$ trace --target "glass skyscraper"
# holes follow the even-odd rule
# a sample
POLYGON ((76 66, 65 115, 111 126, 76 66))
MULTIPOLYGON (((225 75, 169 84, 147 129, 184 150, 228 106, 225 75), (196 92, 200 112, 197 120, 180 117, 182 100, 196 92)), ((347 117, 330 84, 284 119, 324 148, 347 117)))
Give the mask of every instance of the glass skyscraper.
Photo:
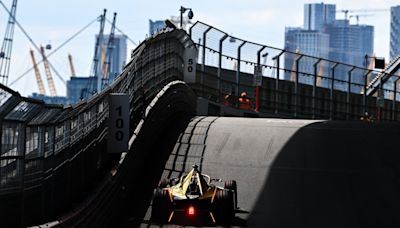
POLYGON ((330 50, 329 59, 335 61, 342 62, 344 63, 361 67, 365 67, 364 59, 366 54, 370 57, 373 53, 373 47, 374 27, 367 25, 350 25, 348 20, 336 20, 335 22, 327 26, 326 32, 330 35, 330 50))
POLYGON ((335 21, 335 17, 336 5, 332 4, 317 3, 315 4, 305 4, 304 7, 304 29, 309 30, 322 30, 326 24, 329 24, 334 22, 335 21))
POLYGON ((391 14, 390 33, 390 58, 391 60, 400 55, 400 4, 399 6, 391 7, 391 14))
MULTIPOLYGON (((117 76, 122 72, 122 70, 126 63, 127 59, 127 38, 123 35, 117 35, 117 33, 114 37, 111 54, 111 60, 109 68, 109 82, 111 83, 115 78, 117 76)), ((99 56, 99 60, 100 60, 105 56, 101 54, 104 52, 102 51, 108 51, 107 49, 109 39, 109 35, 105 34, 103 37, 103 41, 101 47, 99 56)), ((104 61, 108 61, 108 58, 107 60, 104 61)), ((97 40, 97 35, 96 38, 97 40)))
MULTIPOLYGON (((298 53, 327 59, 329 58, 330 42, 329 34, 324 32, 326 25, 335 21, 335 16, 336 6, 332 4, 316 3, 318 4, 304 4, 304 23, 303 28, 286 28, 285 33, 285 50, 298 53)), ((316 59, 305 57, 299 61, 299 71, 306 74, 300 74, 299 82, 309 84, 313 84, 313 77, 305 76, 308 74, 313 74, 316 59)), ((285 54, 285 69, 295 70, 295 64, 296 54, 285 54)), ((290 72, 286 72, 284 76, 286 80, 293 80, 294 73, 290 72)), ((321 65, 319 68, 327 68, 328 66, 321 65)))
MULTIPOLYGON (((304 27, 295 29, 287 28, 285 34, 285 50, 327 59, 351 65, 355 65, 360 67, 364 67, 364 63, 365 55, 372 56, 373 50, 374 27, 367 25, 351 25, 348 20, 336 20, 335 15, 336 9, 336 5, 332 4, 317 3, 315 4, 304 4, 304 27)), ((315 60, 307 60, 308 58, 302 58, 300 62, 299 71, 306 73, 313 73, 314 65, 315 60)), ((296 54, 285 54, 285 68, 294 70, 293 65, 296 54)), ((335 77, 337 79, 347 80, 347 68, 343 67, 343 69, 336 72, 335 77)), ((353 82, 357 82, 361 83, 362 76, 355 76, 353 82)), ((290 79, 293 74, 289 72, 285 74, 285 79, 290 79)), ((330 66, 323 66, 327 69, 330 66)), ((323 72, 328 72, 324 68, 323 72)), ((308 83, 309 79, 304 81, 308 83)), ((299 81, 302 82, 301 78, 299 81)))
MULTIPOLYGON (((329 56, 329 35, 325 33, 315 30, 305 30, 301 28, 286 28, 285 37, 285 50, 287 50, 298 53, 327 59, 329 56)), ((299 65, 299 71, 305 73, 311 74, 314 70, 314 65, 315 59, 309 58, 302 58, 299 65)), ((295 64, 296 54, 285 54, 285 69, 295 69, 295 64)), ((301 75, 299 79, 299 82, 308 84, 312 84, 314 78, 301 75)), ((290 80, 293 74, 290 72, 285 73, 285 79, 290 80)))
POLYGON ((92 77, 71 77, 67 82, 67 96, 68 102, 69 104, 73 104, 77 103, 82 99, 86 99, 90 98, 93 94, 94 89, 96 88, 97 80, 96 78, 92 77))

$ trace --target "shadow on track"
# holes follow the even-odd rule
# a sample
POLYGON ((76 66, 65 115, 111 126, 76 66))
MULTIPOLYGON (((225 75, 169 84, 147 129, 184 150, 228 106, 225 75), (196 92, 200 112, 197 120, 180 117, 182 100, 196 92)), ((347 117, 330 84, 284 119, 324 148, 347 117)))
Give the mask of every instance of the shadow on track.
POLYGON ((400 125, 396 123, 384 123, 374 124, 358 122, 350 122, 328 121, 308 125, 297 131, 284 146, 271 166, 270 172, 256 204, 249 217, 248 226, 253 227, 400 227, 400 166, 400 157, 398 139, 400 131, 400 125))

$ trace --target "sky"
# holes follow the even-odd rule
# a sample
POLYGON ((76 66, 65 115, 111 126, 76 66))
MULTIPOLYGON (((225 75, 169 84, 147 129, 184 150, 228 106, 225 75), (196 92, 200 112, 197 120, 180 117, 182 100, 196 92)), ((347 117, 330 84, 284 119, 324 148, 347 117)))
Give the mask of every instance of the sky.
MULTIPOLYGON (((177 1, 163 0, 144 1, 134 0, 48 0, 23 1, 18 1, 16 19, 38 45, 50 44, 55 48, 102 13, 103 9, 107 9, 107 16, 111 21, 113 12, 117 12, 117 26, 136 43, 144 40, 148 32, 149 20, 162 20, 179 15, 180 5, 192 8, 194 13, 193 22, 198 20, 211 25, 237 37, 274 47, 283 48, 285 27, 300 27, 303 23, 303 7, 305 3, 318 3, 322 1, 288 0, 201 0, 181 0, 177 1)), ((72 54, 77 76, 86 76, 90 74, 91 65, 93 61, 95 35, 99 30, 99 23, 96 22, 48 59, 65 81, 69 79, 70 75, 68 60, 68 53, 72 54)), ((359 13, 370 15, 365 17, 360 17, 360 24, 374 25, 375 31, 374 50, 377 56, 388 58, 389 54, 390 20, 390 11, 378 12, 359 13)), ((32 67, 29 51, 33 47, 20 29, 16 27, 14 37, 9 84, 21 75, 28 69, 32 67)), ((331 0, 323 3, 330 4, 336 4, 336 10, 347 9, 351 10, 366 9, 388 9, 392 6, 400 5, 399 0, 331 0)), ((38 87, 32 71, 10 87, 25 96, 38 91, 38 87)), ((0 38, 3 38, 8 19, 8 15, 4 9, 0 7, 0 38)), ((55 81, 58 95, 66 95, 65 85, 57 77, 53 71, 53 77, 55 81)), ((128 42, 128 57, 135 45, 128 42)), ((44 66, 40 65, 41 76, 45 81, 44 66)), ((1 0, 9 8, 13 0, 1 0)), ((344 19, 344 13, 337 13, 336 19, 344 19)), ((107 24, 105 30, 108 34, 111 25, 107 24)), ((36 51, 36 60, 41 59, 36 51)), ((49 91, 46 83, 46 91, 49 91)))

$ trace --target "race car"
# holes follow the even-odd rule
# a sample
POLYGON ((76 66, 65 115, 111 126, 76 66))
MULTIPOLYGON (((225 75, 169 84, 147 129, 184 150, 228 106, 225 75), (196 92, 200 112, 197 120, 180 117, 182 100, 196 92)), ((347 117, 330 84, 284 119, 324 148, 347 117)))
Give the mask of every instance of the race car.
POLYGON ((215 185, 214 182, 222 182, 222 179, 211 179, 210 175, 202 174, 195 164, 190 172, 178 178, 161 180, 158 186, 155 190, 153 196, 151 220, 160 224, 171 223, 185 225, 196 225, 215 224, 228 225, 232 223, 237 205, 237 185, 235 180, 225 181, 224 187, 215 185))

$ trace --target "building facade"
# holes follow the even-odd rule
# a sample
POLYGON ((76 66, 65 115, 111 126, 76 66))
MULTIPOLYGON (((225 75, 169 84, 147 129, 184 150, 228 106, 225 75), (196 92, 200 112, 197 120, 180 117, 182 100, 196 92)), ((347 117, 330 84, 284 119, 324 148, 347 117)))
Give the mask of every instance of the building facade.
POLYGON ((86 99, 92 96, 97 84, 97 79, 94 77, 71 77, 67 82, 67 92, 68 104, 73 104, 78 103, 81 99, 86 99))
POLYGON ((342 62, 347 64, 354 65, 360 67, 365 67, 365 55, 372 56, 373 52, 373 47, 374 27, 367 25, 350 25, 348 20, 336 20, 334 23, 327 26, 327 32, 330 37, 330 50, 329 59, 335 61, 342 62))
MULTIPOLYGON (((285 69, 289 69, 296 70, 296 60, 299 56, 299 54, 309 55, 327 59, 329 56, 329 35, 325 33, 315 30, 307 30, 299 28, 287 28, 285 34, 285 49, 292 52, 299 53, 297 54, 285 54, 285 69)), ((314 64, 316 61, 316 59, 305 57, 299 60, 299 67, 298 71, 302 73, 300 75, 299 82, 309 84, 313 84, 313 78, 305 75, 308 74, 312 74, 314 71, 314 64)), ((294 77, 293 72, 288 72, 284 75, 286 80, 294 80, 293 77, 294 77)))
POLYGON ((335 18, 336 12, 336 5, 332 4, 317 3, 315 4, 305 4, 304 7, 304 29, 309 30, 319 30, 319 31, 323 30, 323 29, 326 24, 330 24, 334 22, 336 17, 335 18))
POLYGON ((399 55, 400 55, 400 5, 398 6, 391 7, 391 13, 390 32, 390 59, 392 60, 399 55))
MULTIPOLYGON (((109 72, 108 70, 109 76, 108 74, 109 81, 105 84, 110 84, 121 72, 126 63, 127 59, 127 38, 123 35, 114 35, 113 44, 110 50, 108 50, 109 35, 105 34, 98 54, 100 62, 106 62, 110 61, 109 72), (107 51, 111 51, 111 59, 105 59, 107 51)), ((99 71, 103 71, 103 65, 99 63, 99 71)), ((96 41, 98 35, 96 35, 96 41)))
MULTIPOLYGON (((304 4, 304 27, 295 29, 287 28, 285 34, 285 50, 313 56, 360 67, 365 67, 365 55, 372 56, 373 52, 374 26, 365 25, 354 25, 349 23, 349 20, 335 20, 336 5, 332 4, 316 3, 318 4, 304 4)), ((315 72, 314 67, 315 60, 308 60, 311 58, 302 58, 300 63, 299 70, 305 73, 310 73, 315 72)), ((285 54, 285 68, 294 70, 294 59, 297 54, 285 54)), ((336 79, 343 80, 347 80, 348 76, 346 67, 338 67, 335 76, 336 79)), ((363 83, 362 75, 354 75, 352 81, 358 83, 363 83)), ((330 77, 328 73, 330 66, 322 66, 321 72, 325 72, 324 75, 330 77)), ((293 79, 293 74, 289 72, 284 75, 286 79, 293 79)), ((302 81, 309 83, 307 79, 302 81)), ((323 61, 322 61, 326 65, 330 64, 323 61)), ((298 81, 302 82, 301 77, 298 81)), ((326 84, 329 80, 325 80, 326 84)))

